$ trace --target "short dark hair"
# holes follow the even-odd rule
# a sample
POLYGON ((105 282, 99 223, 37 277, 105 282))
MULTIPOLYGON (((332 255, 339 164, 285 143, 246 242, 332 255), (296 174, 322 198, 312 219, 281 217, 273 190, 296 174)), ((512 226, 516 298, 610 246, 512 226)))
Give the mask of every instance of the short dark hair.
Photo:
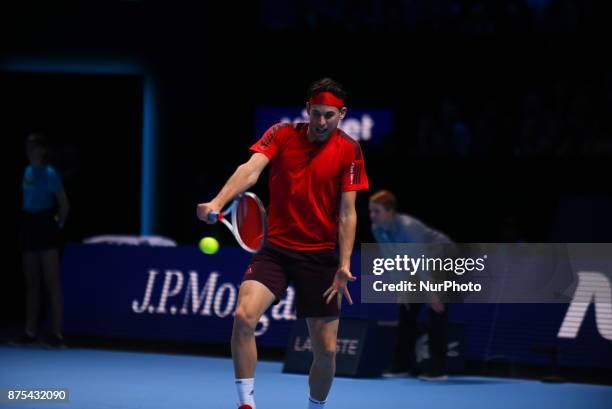
POLYGON ((30 133, 29 133, 26 139, 26 143, 28 144, 32 144, 46 149, 48 146, 48 138, 43 134, 39 132, 32 132, 30 133))
POLYGON ((347 99, 346 98, 346 92, 342 85, 330 78, 326 77, 318 80, 312 83, 309 88, 307 93, 307 97, 310 98, 318 93, 326 91, 331 92, 337 97, 343 100, 347 99))
POLYGON ((36 147, 42 149, 42 163, 48 163, 49 151, 49 143, 48 139, 45 134, 37 132, 32 132, 27 135, 26 140, 26 149, 28 150, 32 147, 36 147))
POLYGON ((372 195, 370 198, 370 202, 373 202, 382 205, 387 211, 391 210, 395 211, 397 207, 397 200, 395 196, 392 192, 385 190, 380 190, 372 195))

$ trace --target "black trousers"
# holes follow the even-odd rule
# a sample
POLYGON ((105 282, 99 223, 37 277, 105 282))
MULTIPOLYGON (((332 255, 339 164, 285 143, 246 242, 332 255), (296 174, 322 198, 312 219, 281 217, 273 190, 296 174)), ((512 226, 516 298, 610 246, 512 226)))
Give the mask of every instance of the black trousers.
POLYGON ((424 305, 428 308, 429 323, 428 330, 429 337, 428 344, 430 359, 429 371, 434 372, 444 372, 448 345, 448 304, 444 304, 445 308, 441 314, 436 312, 427 304, 416 303, 412 304, 400 304, 398 331, 398 337, 391 368, 393 372, 415 371, 416 356, 415 355, 415 347, 417 336, 418 327, 417 320, 419 313, 424 305))

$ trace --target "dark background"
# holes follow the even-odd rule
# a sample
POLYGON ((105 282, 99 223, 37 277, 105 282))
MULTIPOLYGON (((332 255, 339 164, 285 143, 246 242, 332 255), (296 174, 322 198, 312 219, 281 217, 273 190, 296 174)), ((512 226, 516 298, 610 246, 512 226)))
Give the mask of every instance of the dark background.
MULTIPOLYGON (((191 245, 204 235, 217 235, 223 245, 235 245, 223 227, 205 227, 195 219, 195 204, 209 200, 238 165, 249 157, 248 148, 254 140, 255 108, 263 105, 302 106, 309 83, 327 75, 343 83, 349 92, 348 106, 391 109, 396 127, 382 145, 363 145, 372 192, 383 187, 397 192, 401 210, 409 212, 461 242, 532 241, 610 241, 612 237, 612 189, 609 182, 612 154, 612 68, 607 59, 610 49, 610 5, 596 1, 501 1, 420 0, 298 1, 262 0, 238 4, 201 2, 182 4, 142 1, 3 3, 0 8, 0 61, 26 59, 136 62, 150 72, 156 84, 158 147, 155 233, 191 245)), ((2 141, 3 227, 5 258, 2 319, 20 322, 20 255, 17 243, 22 173, 26 164, 23 141, 29 131, 45 131, 53 141, 52 161, 61 172, 73 208, 64 233, 69 242, 100 234, 140 234, 142 75, 16 73, 0 70, 0 137, 2 141)), ((367 211, 367 196, 359 198, 358 242, 371 241, 367 211)), ((267 199, 266 174, 254 190, 267 199)))

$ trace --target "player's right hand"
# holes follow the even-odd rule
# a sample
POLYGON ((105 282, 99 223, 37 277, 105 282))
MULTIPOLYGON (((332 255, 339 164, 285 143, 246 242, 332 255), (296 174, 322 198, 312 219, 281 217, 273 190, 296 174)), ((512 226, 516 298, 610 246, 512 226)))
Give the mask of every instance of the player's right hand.
POLYGON ((214 222, 208 219, 208 214, 211 212, 219 212, 221 207, 212 202, 208 202, 206 203, 197 204, 197 208, 196 212, 199 219, 209 224, 214 224, 214 222))

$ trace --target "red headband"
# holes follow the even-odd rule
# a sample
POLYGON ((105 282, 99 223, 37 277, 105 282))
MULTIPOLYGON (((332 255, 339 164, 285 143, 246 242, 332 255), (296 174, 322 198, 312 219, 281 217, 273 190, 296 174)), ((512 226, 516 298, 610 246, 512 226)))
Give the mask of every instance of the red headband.
POLYGON ((344 108, 344 100, 338 97, 331 92, 327 91, 323 91, 316 94, 309 98, 308 102, 312 105, 314 104, 321 105, 326 105, 333 106, 339 109, 344 108))

